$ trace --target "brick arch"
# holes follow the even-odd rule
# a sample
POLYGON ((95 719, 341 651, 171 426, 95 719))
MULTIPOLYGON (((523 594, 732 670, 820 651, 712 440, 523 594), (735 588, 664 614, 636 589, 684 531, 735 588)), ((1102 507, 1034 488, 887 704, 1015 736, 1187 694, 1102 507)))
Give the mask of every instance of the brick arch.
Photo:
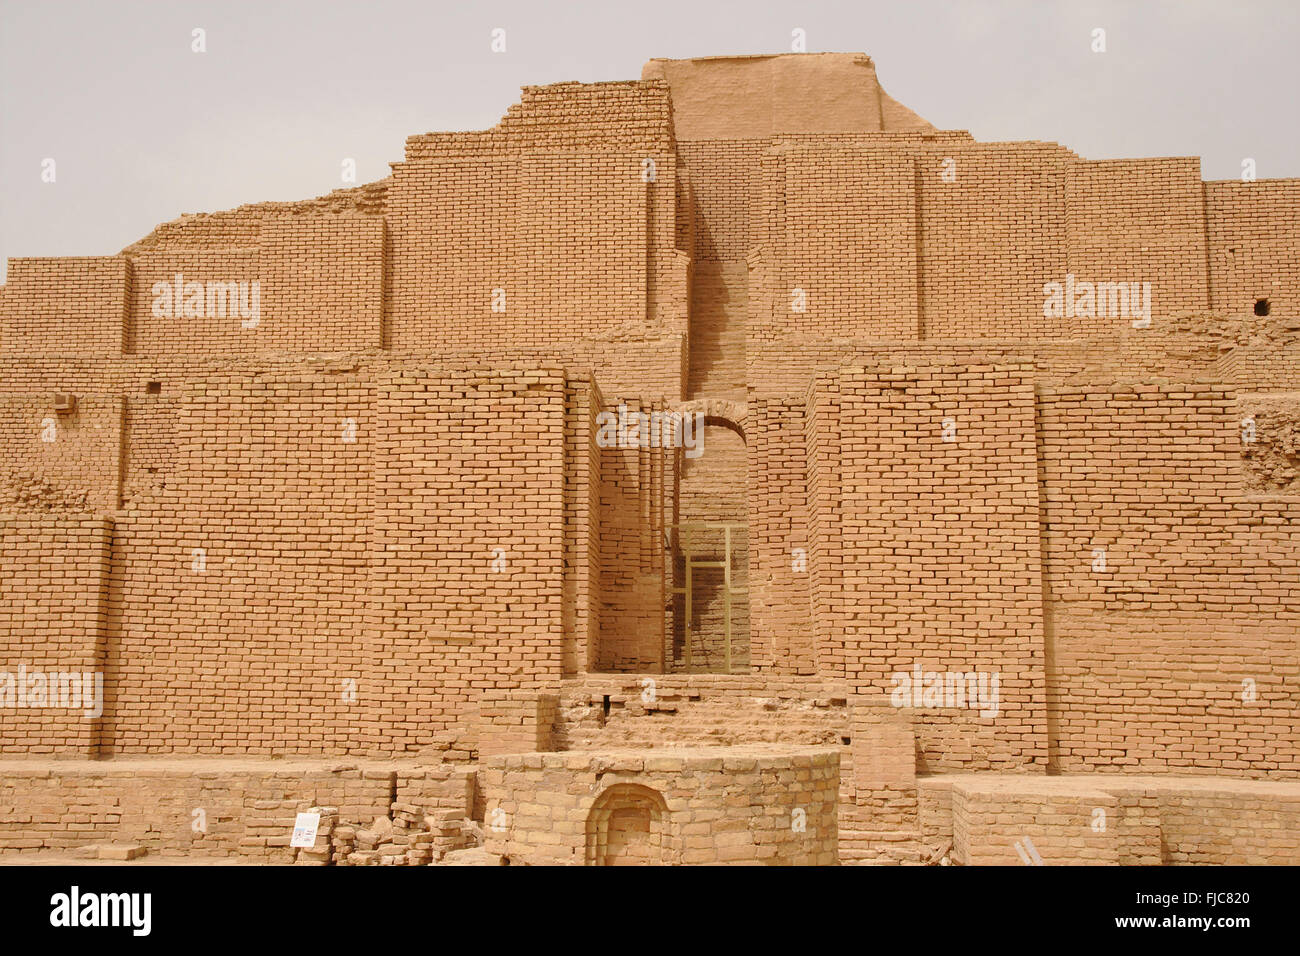
POLYGON ((743 440, 748 444, 747 433, 747 407, 745 403, 722 399, 704 399, 686 402, 676 406, 675 411, 681 414, 696 413, 704 413, 706 425, 716 425, 730 428, 738 433, 743 440))
POLYGON ((669 813, 666 801, 658 791, 640 784, 615 783, 602 792, 589 811, 586 823, 586 866, 614 865, 619 862, 644 865, 669 862, 669 813))

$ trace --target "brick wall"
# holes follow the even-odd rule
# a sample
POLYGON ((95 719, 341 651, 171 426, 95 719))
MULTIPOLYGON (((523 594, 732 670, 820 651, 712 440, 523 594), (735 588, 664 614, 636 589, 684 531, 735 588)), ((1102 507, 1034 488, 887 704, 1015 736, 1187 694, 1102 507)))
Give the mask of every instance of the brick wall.
POLYGON ((997 779, 958 774, 923 778, 920 788, 921 815, 931 840, 952 839, 952 860, 962 865, 1019 865, 1036 854, 1044 865, 1294 865, 1300 858, 1300 841, 1296 836, 1300 794, 1295 783, 1279 784, 1195 778, 1128 776, 1122 779, 1090 776, 1048 778, 1008 775, 997 779))
POLYGON ((1033 437, 1034 405, 1032 371, 1024 365, 948 368, 847 369, 818 379, 810 393, 808 437, 810 481, 812 602, 821 673, 844 676, 857 693, 884 703, 900 686, 897 674, 975 672, 1000 676, 997 715, 947 702, 917 710, 920 768, 1043 766, 1047 758, 1036 476, 1033 437))
POLYGON ((1300 239, 1291 227, 1300 217, 1300 179, 1249 182, 1216 181, 1204 183, 1212 308, 1217 312, 1253 314, 1256 299, 1269 298, 1271 314, 1295 317, 1300 311, 1300 239))
POLYGON ((919 338, 918 241, 915 170, 911 155, 879 149, 831 149, 811 144, 774 149, 778 178, 772 213, 773 231, 768 235, 766 247, 776 259, 769 315, 754 335, 759 338, 801 333, 822 337, 919 338), (803 301, 795 302, 796 289, 803 293, 803 301))
POLYGON ((26 258, 10 259, 0 339, 0 349, 11 355, 117 356, 122 353, 131 279, 130 263, 122 256, 97 257, 26 258))
POLYGON ((1067 261, 1065 226, 1065 167, 1069 154, 1059 147, 1042 144, 977 144, 928 152, 917 160, 920 218, 921 294, 925 338, 992 338, 1044 334, 1043 285, 1050 281, 1064 281, 1067 261), (954 181, 944 180, 944 160, 953 160, 954 181))
POLYGON ((110 636, 108 586, 113 527, 109 519, 87 516, 44 517, 0 514, 0 697, 0 753, 7 757, 94 756, 100 734, 100 690, 92 686, 96 676, 103 677, 105 648, 110 636), (77 674, 77 688, 52 675, 57 674, 77 674))
POLYGON ((118 509, 121 493, 125 411, 124 399, 116 395, 74 394, 74 407, 69 411, 57 411, 54 406, 55 394, 0 396, 0 509, 111 511, 118 509))
POLYGON ((375 503, 370 592, 371 635, 386 648, 375 679, 374 731, 409 749, 426 742, 428 729, 451 726, 482 693, 551 684, 561 676, 563 657, 565 415, 566 384, 562 372, 545 370, 508 373, 398 374, 377 390, 375 503), (393 734, 391 714, 409 714, 404 732, 393 734))
MULTIPOLYGON (((171 397, 141 397, 133 425, 141 456, 131 470, 142 482, 129 510, 119 513, 105 585, 113 615, 103 646, 106 698, 99 740, 104 755, 166 752, 265 753, 401 753, 422 750, 470 715, 481 693, 542 686, 579 667, 579 648, 595 648, 599 460, 592 444, 592 386, 553 370, 365 371, 344 361, 290 371, 291 362, 251 377, 242 366, 206 371, 171 397), (586 543, 566 566, 565 543, 586 528, 586 543)), ((46 546, 19 539, 7 551, 19 564, 46 546)), ((100 429, 114 453, 120 443, 121 425, 100 429)), ((642 489, 647 507, 663 493, 658 485, 642 489)), ((87 468, 98 460, 88 452, 74 459, 87 468)), ((17 603, 12 626, 32 609, 17 603)), ((104 406, 121 418, 121 398, 104 406)), ((4 406, 23 412, 25 399, 4 406)))
POLYGON ((317 762, 290 761, 274 769, 255 769, 215 759, 157 761, 128 759, 111 763, 72 763, 53 769, 15 761, 4 763, 0 786, 0 850, 30 851, 86 847, 110 842, 139 844, 162 856, 243 857, 266 863, 289 864, 294 856, 289 846, 296 813, 321 804, 337 807, 341 823, 368 825, 377 817, 389 817, 393 801, 431 808, 469 810, 469 774, 443 766, 415 767, 406 765, 355 763, 327 766, 317 762))
MULTIPOLYGON (((1075 161, 1067 166, 1066 201, 1069 270, 1078 278, 1096 282, 1146 281, 1152 284, 1152 322, 1209 308, 1206 261, 1206 212, 1198 159, 1075 161)), ((1088 319, 1063 320, 1073 332, 1092 326, 1100 330, 1125 325, 1125 318, 1099 318, 1090 323, 1088 319)))
MULTIPOLYGON (((661 670, 669 659, 665 623, 666 588, 664 544, 668 519, 682 454, 679 449, 600 447, 600 484, 599 505, 600 602, 599 643, 595 656, 595 670, 654 672, 661 670)), ((628 399, 628 413, 666 411, 660 403, 643 403, 628 399)), ((618 399, 608 399, 604 412, 618 416, 618 399)))
POLYGON ((752 486, 750 497, 749 532, 751 664, 778 673, 814 673, 816 665, 809 601, 809 534, 807 508, 807 457, 803 439, 804 407, 797 401, 760 400, 754 403, 750 427, 752 486))
POLYGON ((1053 764, 1068 771, 1202 768, 1249 776, 1293 776, 1297 770, 1296 699, 1290 688, 1300 673, 1292 650, 1297 617, 1296 502, 1243 498, 1240 425, 1232 392, 1224 387, 1156 385, 1042 391, 1038 415, 1046 598, 1050 607, 1048 670, 1049 710, 1054 727, 1053 764))
POLYGON ((265 286, 266 327, 258 325, 259 350, 350 351, 381 347, 385 296, 384 223, 381 217, 352 215, 299 220, 275 219, 262 228, 262 264, 265 286))

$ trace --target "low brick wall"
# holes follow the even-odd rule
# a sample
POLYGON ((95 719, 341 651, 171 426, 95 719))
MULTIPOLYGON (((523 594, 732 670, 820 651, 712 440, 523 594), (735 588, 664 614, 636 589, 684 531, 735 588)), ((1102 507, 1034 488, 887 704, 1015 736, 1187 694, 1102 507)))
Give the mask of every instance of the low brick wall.
POLYGON ((738 747, 662 749, 649 754, 629 751, 574 752, 504 755, 488 758, 480 778, 486 794, 485 840, 488 851, 508 859, 511 864, 550 865, 721 864, 828 865, 837 863, 839 758, 834 749, 738 747))
POLYGON ((468 811, 473 791, 473 770, 445 765, 424 767, 377 763, 288 761, 209 760, 201 759, 119 760, 109 763, 57 761, 40 764, 27 760, 0 762, 0 852, 70 849, 105 843, 135 843, 161 855, 244 856, 270 863, 292 863, 289 842, 297 812, 316 806, 338 807, 340 824, 368 825, 377 817, 389 817, 394 801, 430 810, 468 811))
POLYGON ((1300 783, 1217 778, 1096 775, 1041 776, 990 774, 956 774, 919 778, 921 824, 928 843, 952 841, 952 861, 967 865, 1015 865, 1036 854, 1043 864, 1096 865, 1208 864, 1213 865, 1300 865, 1300 783))

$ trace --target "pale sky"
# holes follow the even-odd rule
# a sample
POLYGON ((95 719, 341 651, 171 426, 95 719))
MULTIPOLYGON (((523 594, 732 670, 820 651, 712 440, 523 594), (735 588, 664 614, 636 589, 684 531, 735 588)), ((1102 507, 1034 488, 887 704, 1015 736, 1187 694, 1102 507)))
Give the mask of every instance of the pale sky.
POLYGON ((1295 0, 1072 0, 924 0, 827 0, 495 2, 196 0, 77 2, 0 0, 0 261, 15 256, 111 255, 180 213, 221 210, 250 202, 310 198, 339 187, 342 158, 356 158, 358 184, 385 177, 410 133, 492 127, 526 84, 635 79, 648 58, 789 52, 791 30, 804 28, 810 52, 866 52, 888 93, 940 128, 969 130, 977 139, 1057 141, 1087 158, 1199 155, 1204 179, 1239 178, 1243 157, 1255 158, 1260 178, 1300 177, 1300 3, 1295 0), (491 30, 506 29, 506 53, 490 51, 491 30), (191 52, 191 30, 206 29, 206 53, 191 52), (1091 52, 1092 30, 1106 29, 1106 53, 1091 52), (55 159, 56 182, 41 182, 42 160, 55 159))

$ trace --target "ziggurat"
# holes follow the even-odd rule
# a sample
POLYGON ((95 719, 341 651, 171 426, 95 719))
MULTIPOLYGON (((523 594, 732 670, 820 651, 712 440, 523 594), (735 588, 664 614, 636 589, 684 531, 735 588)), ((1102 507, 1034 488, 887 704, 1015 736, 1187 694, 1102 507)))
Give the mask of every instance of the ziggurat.
POLYGON ((1089 161, 1052 142, 984 143, 934 127, 884 93, 862 54, 651 60, 639 81, 528 87, 493 130, 413 135, 388 179, 313 199, 180 217, 114 256, 11 260, 0 317, 0 671, 101 673, 102 713, 9 701, 0 711, 0 852, 187 854, 320 863, 1016 862, 1027 836, 1046 863, 1300 863, 1300 490, 1295 449, 1300 367, 1300 180, 1203 182, 1197 158, 1089 161), (600 441, 601 415, 636 411, 703 415, 703 453, 600 441), (296 811, 324 807, 315 846, 288 847, 296 811), (235 308, 234 283, 257 284, 257 314, 235 308), (1044 307, 1052 283, 1072 289, 1066 310, 1044 307), (1111 284, 1086 305, 1073 300, 1083 283, 1111 284), (1135 294, 1117 314, 1114 283, 1135 294), (214 309, 209 283, 233 296, 214 309))

